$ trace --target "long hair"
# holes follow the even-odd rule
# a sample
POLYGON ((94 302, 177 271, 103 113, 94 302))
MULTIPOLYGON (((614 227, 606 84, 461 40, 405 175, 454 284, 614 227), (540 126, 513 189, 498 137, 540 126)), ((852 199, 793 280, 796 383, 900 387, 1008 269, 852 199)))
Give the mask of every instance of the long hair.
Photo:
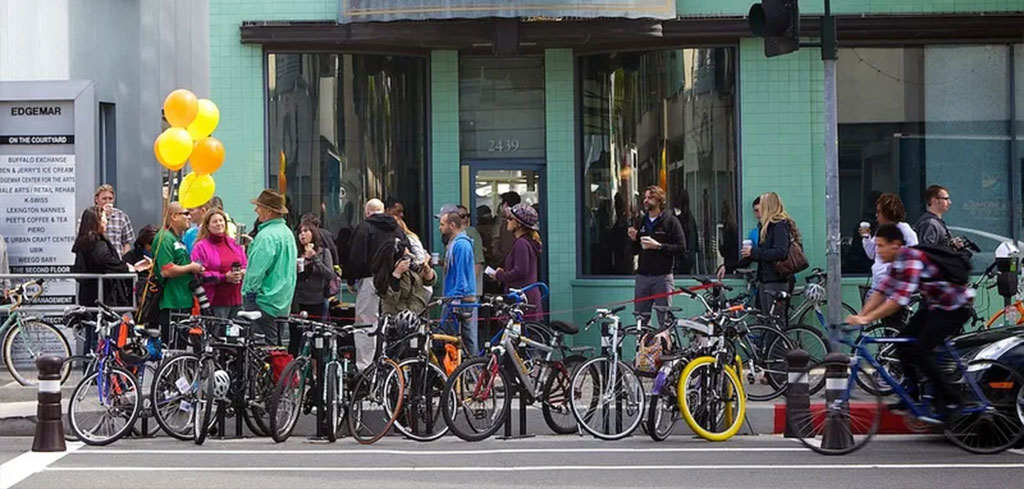
POLYGON ((537 245, 542 246, 542 242, 538 231, 528 228, 513 218, 510 222, 514 222, 517 227, 516 231, 522 229, 526 231, 525 235, 529 240, 534 241, 537 245))
POLYGON ((898 223, 904 221, 906 217, 905 207, 898 195, 891 193, 884 193, 876 200, 876 208, 885 218, 894 223, 898 223))
POLYGON ((97 239, 103 239, 103 234, 101 231, 101 222, 103 210, 99 206, 94 206, 86 209, 83 213, 76 238, 72 248, 73 253, 86 250, 88 245, 97 239))
POLYGON ((785 210, 782 200, 775 192, 768 192, 760 195, 760 221, 761 225, 760 238, 762 242, 767 239, 768 228, 769 224, 781 222, 785 221, 789 224, 791 232, 797 242, 802 242, 799 232, 793 220, 785 210))
POLYGON ((398 225, 404 232, 408 236, 415 237, 418 241, 419 239, 418 235, 411 230, 403 219, 397 216, 393 216, 393 217, 398 225))
POLYGON ((225 225, 225 236, 227 233, 227 227, 228 219, 226 214, 224 211, 217 208, 213 208, 208 210, 200 226, 196 240, 197 242, 210 237, 209 224, 213 216, 220 215, 224 219, 225 225))
POLYGON ((295 230, 295 235, 296 245, 299 255, 303 254, 304 246, 301 242, 300 235, 304 229, 309 229, 311 236, 311 241, 314 245, 315 249, 319 252, 323 247, 322 237, 321 236, 318 228, 307 222, 305 223, 301 223, 295 230))

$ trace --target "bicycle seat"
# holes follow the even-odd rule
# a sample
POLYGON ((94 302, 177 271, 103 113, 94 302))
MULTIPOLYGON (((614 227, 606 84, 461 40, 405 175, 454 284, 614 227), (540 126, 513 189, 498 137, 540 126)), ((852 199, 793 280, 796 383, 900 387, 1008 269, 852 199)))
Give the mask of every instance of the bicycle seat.
POLYGON ((236 317, 250 321, 254 321, 259 320, 262 316, 262 311, 239 311, 236 315, 236 317))
POLYGON ((778 291, 765 290, 763 293, 778 300, 787 300, 790 296, 789 292, 783 291, 778 291))
POLYGON ((579 329, 576 325, 563 321, 558 320, 550 322, 549 326, 553 329, 564 334, 573 335, 578 333, 579 329))
POLYGON ((665 306, 653 305, 652 310, 659 312, 679 312, 683 311, 683 308, 678 306, 665 306))

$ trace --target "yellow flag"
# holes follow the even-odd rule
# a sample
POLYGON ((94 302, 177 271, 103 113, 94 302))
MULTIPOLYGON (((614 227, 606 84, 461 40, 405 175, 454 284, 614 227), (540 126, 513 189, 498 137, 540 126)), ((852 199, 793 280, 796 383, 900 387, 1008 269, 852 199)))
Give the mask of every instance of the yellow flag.
POLYGON ((286 166, 286 157, 282 149, 279 154, 279 167, 277 179, 278 190, 282 195, 286 194, 287 187, 286 166))

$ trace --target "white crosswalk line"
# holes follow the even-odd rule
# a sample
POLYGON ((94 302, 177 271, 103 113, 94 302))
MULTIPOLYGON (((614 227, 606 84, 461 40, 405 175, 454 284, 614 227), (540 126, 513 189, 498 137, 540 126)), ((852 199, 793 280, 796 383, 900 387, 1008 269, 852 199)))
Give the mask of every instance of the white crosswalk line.
POLYGON ((0 489, 7 489, 36 473, 43 471, 49 465, 84 446, 82 442, 68 442, 66 452, 26 452, 0 466, 0 489))

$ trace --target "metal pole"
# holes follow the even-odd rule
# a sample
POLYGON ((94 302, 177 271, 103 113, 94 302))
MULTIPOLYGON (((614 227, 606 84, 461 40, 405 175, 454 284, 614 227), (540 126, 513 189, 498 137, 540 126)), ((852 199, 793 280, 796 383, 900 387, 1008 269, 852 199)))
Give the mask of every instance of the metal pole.
MULTIPOLYGON (((827 276, 828 322, 830 328, 842 321, 842 315, 840 245, 840 225, 837 116, 836 67, 837 57, 835 23, 830 11, 830 2, 826 0, 824 4, 825 14, 822 20, 822 57, 824 64, 824 122, 825 166, 826 194, 825 198, 827 233, 826 253, 827 265, 827 276)), ((832 351, 837 350, 838 346, 830 337, 832 351)))

